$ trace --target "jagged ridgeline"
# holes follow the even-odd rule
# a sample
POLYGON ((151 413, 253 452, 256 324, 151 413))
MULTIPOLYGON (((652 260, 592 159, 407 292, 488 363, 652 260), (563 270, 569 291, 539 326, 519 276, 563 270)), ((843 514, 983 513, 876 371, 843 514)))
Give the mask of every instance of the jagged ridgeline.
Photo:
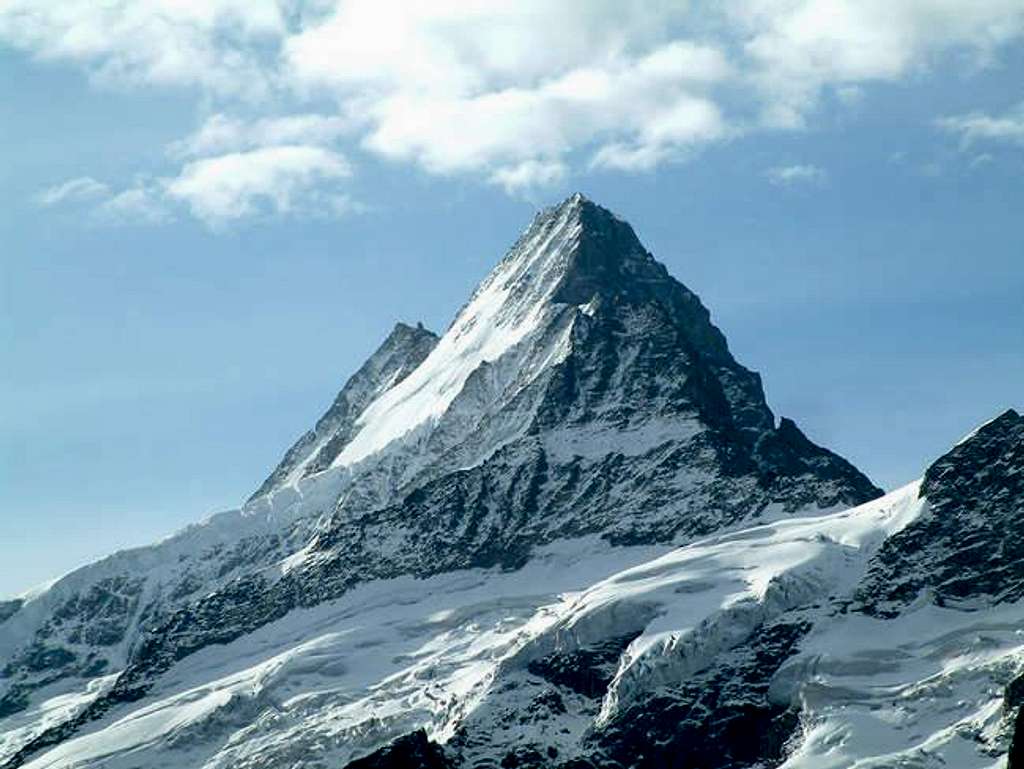
MULTIPOLYGON (((861 730, 894 722, 874 677, 902 669, 914 685, 935 670, 958 670, 962 716, 978 728, 932 715, 900 734, 928 734, 932 753, 968 733, 974 755, 998 756, 1007 746, 1015 706, 991 704, 1017 674, 1011 631, 993 630, 974 666, 945 665, 938 630, 978 635, 978 625, 959 614, 966 584, 951 587, 938 561, 957 551, 956 533, 929 521, 979 510, 989 491, 961 488, 993 451, 977 441, 1002 442, 1002 479, 1013 478, 1020 432, 984 430, 942 460, 923 482, 886 496, 849 462, 808 440, 793 421, 771 414, 758 375, 737 363, 701 301, 646 251, 629 224, 578 194, 538 214, 441 335, 400 323, 240 510, 221 513, 153 546, 115 554, 28 595, 0 603, 0 766, 226 769, 357 767, 648 767, 847 766, 837 744, 874 756, 861 730), (893 652, 885 637, 919 632, 917 650, 893 652), (878 642, 895 655, 872 668, 878 642), (847 724, 843 714, 859 706, 865 713, 847 724)), ((1007 629, 1018 593, 980 579, 979 606, 994 607, 1007 629)), ((1011 524, 1019 517, 1019 488, 1009 485, 989 506, 1011 524)), ((920 687, 905 694, 920 712, 930 714, 920 687)))

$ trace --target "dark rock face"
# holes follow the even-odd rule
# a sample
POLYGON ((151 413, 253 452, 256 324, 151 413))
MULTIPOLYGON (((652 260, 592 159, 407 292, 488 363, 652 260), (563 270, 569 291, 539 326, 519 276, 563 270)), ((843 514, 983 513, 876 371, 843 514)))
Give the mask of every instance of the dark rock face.
MULTIPOLYGON (((628 333, 630 315, 642 316, 656 336, 646 338, 647 359, 641 363, 649 372, 659 371, 678 388, 690 384, 688 395, 700 403, 704 418, 757 434, 771 429, 775 420, 766 405, 759 376, 738 364, 730 354, 724 335, 711 322, 709 312, 694 293, 670 276, 666 268, 645 250, 630 225, 594 203, 583 200, 578 214, 583 234, 554 301, 574 305, 596 303, 599 316, 610 323, 609 332, 628 333)), ((600 359, 605 366, 622 359, 620 355, 600 359)), ((638 396, 646 384, 641 381, 631 388, 638 396)))
POLYGON ((1007 769, 1020 769, 1024 768, 1024 708, 1018 710, 1014 719, 1014 726, 1012 739, 1008 755, 1007 769))
POLYGON ((4 622, 16 613, 24 603, 21 599, 0 601, 0 623, 4 622))
POLYGON ((1024 676, 1016 678, 1008 685, 1004 694, 1004 709, 1013 714, 1012 719, 1013 725, 1008 753, 1007 769, 1024 769, 1024 706, 1024 676))
POLYGON ((896 613, 925 589, 931 590, 936 603, 943 605, 978 599, 995 603, 1018 600, 1024 593, 1024 418, 1011 409, 985 425, 930 466, 926 472, 920 494, 929 502, 927 511, 905 529, 889 538, 878 552, 858 595, 866 611, 884 616, 896 613))
POLYGON ((527 669, 530 673, 558 686, 563 687, 589 698, 598 698, 603 696, 612 680, 622 652, 635 637, 635 634, 621 637, 613 638, 566 653, 555 653, 530 662, 527 669))
POLYGON ((99 580, 84 591, 71 597, 62 603, 39 629, 33 642, 19 651, 0 668, 0 681, 13 678, 16 682, 0 696, 0 717, 21 711, 28 706, 30 693, 61 679, 73 676, 89 678, 105 673, 109 665, 106 649, 122 642, 138 607, 144 580, 126 575, 99 580), (89 652, 73 651, 84 646, 89 652))
POLYGON ((370 402, 384 391, 401 381, 419 365, 437 344, 439 337, 419 324, 414 327, 399 322, 380 347, 348 381, 313 429, 305 434, 288 450, 280 463, 250 499, 260 497, 279 485, 300 465, 304 463, 302 477, 327 469, 354 434, 355 421, 370 402))
POLYGON ((715 660, 711 665, 676 683, 657 687, 625 707, 604 727, 589 729, 566 749, 544 741, 543 736, 559 736, 559 726, 579 717, 592 722, 611 681, 607 668, 620 657, 631 637, 614 639, 569 653, 554 653, 529 663, 527 678, 513 676, 496 686, 497 693, 487 712, 465 723, 446 747, 450 762, 460 769, 480 769, 484 767, 572 769, 740 769, 775 766, 783 762, 786 745, 798 731, 799 711, 791 706, 770 702, 767 695, 771 680, 786 659, 797 652, 800 640, 811 626, 795 614, 756 628, 750 637, 715 660), (522 726, 532 739, 519 738, 509 745, 502 737, 522 726), (502 697, 508 697, 508 707, 497 704, 502 697), (551 724, 547 731, 537 726, 551 724), (530 699, 524 693, 537 692, 530 699))
POLYGON ((634 769, 739 769, 752 766, 769 767, 782 763, 784 746, 797 729, 798 712, 790 707, 769 703, 767 693, 771 678, 787 658, 795 652, 799 641, 809 628, 805 623, 774 623, 759 628, 747 642, 689 680, 667 687, 622 711, 614 721, 591 737, 595 750, 592 760, 595 766, 619 766, 634 769))
POLYGON ((422 729, 402 737, 369 755, 348 763, 345 769, 454 769, 453 765, 447 760, 442 749, 434 743, 430 742, 422 729))
POLYGON ((797 500, 808 500, 807 495, 817 482, 831 481, 836 489, 830 498, 819 487, 817 502, 823 506, 854 505, 879 497, 882 492, 842 457, 811 442, 793 421, 783 417, 777 429, 762 434, 754 446, 752 457, 762 484, 773 491, 777 498, 791 505, 797 500))
POLYGON ((8 690, 0 700, 0 718, 4 718, 18 713, 28 708, 30 691, 27 687, 16 685, 8 689, 8 690))
POLYGON ((82 643, 94 646, 111 646, 118 643, 123 639, 130 619, 137 609, 144 580, 120 576, 99 581, 83 593, 70 598, 56 610, 52 619, 53 626, 65 628, 69 642, 76 644, 82 643))

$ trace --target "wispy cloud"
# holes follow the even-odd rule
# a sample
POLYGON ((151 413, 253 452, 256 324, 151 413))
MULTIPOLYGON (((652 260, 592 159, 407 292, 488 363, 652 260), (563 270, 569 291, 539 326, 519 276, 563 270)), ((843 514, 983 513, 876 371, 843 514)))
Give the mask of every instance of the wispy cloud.
POLYGON ((35 197, 36 202, 43 206, 51 206, 62 203, 89 201, 104 197, 109 194, 109 186, 87 176, 69 180, 41 191, 35 197))
POLYGON ((341 153, 326 148, 306 145, 280 145, 203 157, 187 161, 175 176, 137 179, 125 189, 114 191, 108 185, 93 181, 88 187, 78 178, 41 193, 49 206, 78 200, 90 202, 94 221, 115 224, 166 224, 184 210, 214 228, 256 215, 290 215, 343 216, 361 212, 367 209, 337 184, 351 175, 350 164, 341 153))
POLYGON ((168 223, 174 219, 173 213, 162 195, 162 187, 158 184, 140 182, 135 186, 112 195, 95 208, 94 213, 97 220, 108 223, 132 225, 168 223))
POLYGON ((820 167, 809 164, 797 164, 793 165, 774 167, 766 170, 765 174, 770 183, 779 186, 814 185, 821 184, 827 177, 826 172, 820 167))
POLYGON ((352 131, 352 121, 341 116, 310 113, 263 117, 248 121, 220 113, 208 117, 194 133, 170 145, 169 152, 174 157, 184 158, 273 146, 291 145, 330 146, 352 131))
POLYGON ((523 195, 539 188, 548 187, 561 181, 566 177, 568 169, 562 162, 556 161, 527 160, 516 165, 499 168, 489 177, 492 183, 502 187, 511 195, 523 195))
POLYGON ((177 177, 166 182, 165 190, 167 198, 184 202, 195 216, 209 223, 217 224, 246 217, 262 212, 285 214, 315 209, 320 202, 338 211, 339 196, 323 192, 322 183, 348 177, 352 173, 347 160, 338 153, 318 147, 295 145, 285 145, 205 158, 188 163, 177 177))
POLYGON ((1024 144, 1024 103, 1000 115, 993 115, 978 111, 965 114, 943 117, 936 121, 937 127, 946 132, 960 137, 961 148, 967 149, 980 142, 998 142, 1024 144))

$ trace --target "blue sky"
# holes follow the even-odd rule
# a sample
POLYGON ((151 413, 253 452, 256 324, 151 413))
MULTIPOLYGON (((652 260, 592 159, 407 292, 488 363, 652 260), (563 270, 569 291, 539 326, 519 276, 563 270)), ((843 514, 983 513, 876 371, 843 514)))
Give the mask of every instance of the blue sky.
POLYGON ((132 3, 14 1, 0 8, 0 333, 5 361, 0 379, 0 593, 14 593, 119 547, 144 543, 245 499, 396 321, 420 321, 439 331, 539 207, 578 189, 629 219, 657 258, 705 300, 741 362, 763 373, 770 405, 889 488, 910 480, 960 435, 1006 407, 1024 407, 1024 49, 1024 2, 917 0, 903 4, 809 0, 723 3, 712 15, 672 3, 476 3, 396 4, 138 0, 132 3))

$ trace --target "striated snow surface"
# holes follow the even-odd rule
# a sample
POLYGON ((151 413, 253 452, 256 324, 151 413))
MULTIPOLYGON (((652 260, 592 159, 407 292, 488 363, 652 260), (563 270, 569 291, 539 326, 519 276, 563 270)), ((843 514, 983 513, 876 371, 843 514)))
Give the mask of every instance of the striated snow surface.
MULTIPOLYGON (((525 675, 531 660, 632 633, 598 711, 562 735, 561 755, 580 750, 583 733, 610 720, 637 695, 711 665, 717 655, 740 644, 761 624, 797 609, 814 624, 799 653, 781 668, 772 686, 772 697, 803 706, 803 740, 786 767, 894 766, 897 755, 911 762, 898 765, 977 767, 998 765, 986 749, 998 737, 1002 688, 1024 663, 1023 605, 1009 605, 993 613, 971 614, 924 606, 894 621, 836 612, 836 602, 850 595, 881 540, 915 520, 925 504, 915 483, 878 500, 841 513, 793 518, 728 532, 674 550, 663 547, 612 548, 593 537, 547 546, 521 571, 463 570, 423 580, 401 578, 364 584, 339 600, 295 612, 228 645, 208 647, 183 661, 141 702, 27 763, 28 767, 205 767, 337 766, 421 726, 434 739, 445 743, 463 723, 494 730, 495 738, 515 743, 534 739, 529 725, 509 729, 486 721, 487 700, 523 696, 517 707, 529 709, 532 685, 509 691, 502 683, 525 675)), ((23 715, 26 722, 67 704, 64 694, 23 715)))
MULTIPOLYGON (((334 462, 335 466, 351 465, 379 451, 424 423, 435 421, 448 409, 472 373, 484 363, 491 363, 545 328, 552 314, 559 311, 549 303, 581 232, 581 226, 572 205, 565 205, 546 226, 530 228, 507 256, 479 287, 438 344, 418 368, 401 383, 385 392, 367 407, 358 420, 359 431, 334 462), (523 286, 537 286, 540 290, 522 291, 523 286)), ((530 375, 549 367, 558 355, 558 350, 552 350, 551 355, 533 362, 534 372, 511 371, 523 382, 529 381, 530 375)))

